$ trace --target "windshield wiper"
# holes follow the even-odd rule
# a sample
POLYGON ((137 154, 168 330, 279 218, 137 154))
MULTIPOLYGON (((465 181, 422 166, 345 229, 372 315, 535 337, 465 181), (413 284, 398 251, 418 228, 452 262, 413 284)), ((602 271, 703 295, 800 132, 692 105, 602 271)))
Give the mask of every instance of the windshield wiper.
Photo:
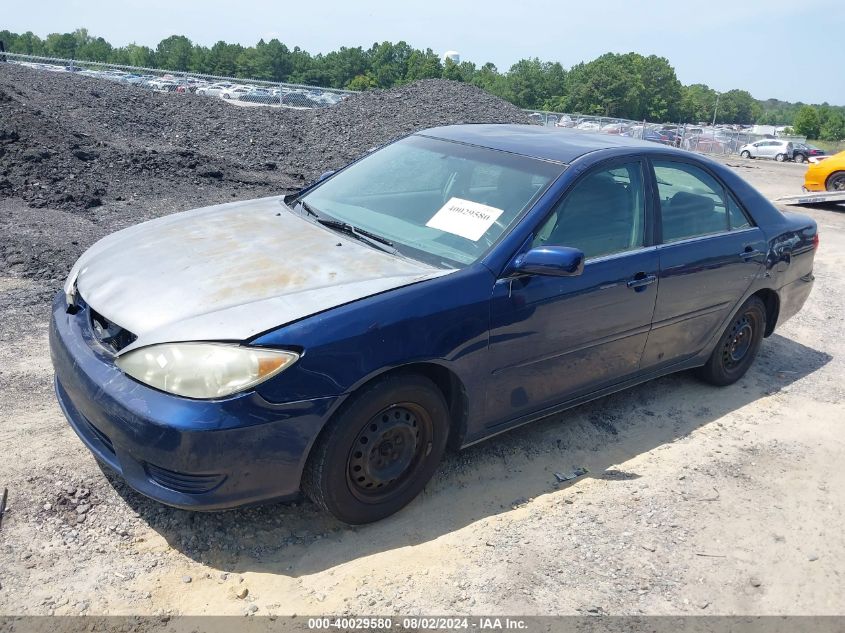
POLYGON ((337 220, 324 218, 318 218, 317 222, 324 226, 332 229, 352 236, 379 249, 392 254, 397 254, 397 250, 392 242, 378 235, 357 227, 349 223, 337 220))
POLYGON ((307 203, 302 200, 299 200, 299 203, 302 209, 307 213, 312 216, 319 219, 320 215, 307 203))
POLYGON ((352 236, 359 240, 379 249, 392 254, 397 254, 398 251, 390 240, 361 228, 355 226, 347 222, 324 217, 306 202, 301 199, 299 202, 302 209, 309 215, 315 218, 317 222, 326 227, 352 236))

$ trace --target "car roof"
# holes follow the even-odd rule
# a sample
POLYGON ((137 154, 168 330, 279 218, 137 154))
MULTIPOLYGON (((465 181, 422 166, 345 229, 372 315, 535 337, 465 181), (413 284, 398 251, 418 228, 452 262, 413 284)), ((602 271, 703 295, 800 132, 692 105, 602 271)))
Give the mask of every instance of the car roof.
POLYGON ((485 147, 555 162, 568 163, 583 155, 594 151, 611 148, 639 149, 654 149, 654 143, 613 135, 578 132, 569 129, 523 124, 463 124, 430 128, 416 133, 420 135, 485 147))

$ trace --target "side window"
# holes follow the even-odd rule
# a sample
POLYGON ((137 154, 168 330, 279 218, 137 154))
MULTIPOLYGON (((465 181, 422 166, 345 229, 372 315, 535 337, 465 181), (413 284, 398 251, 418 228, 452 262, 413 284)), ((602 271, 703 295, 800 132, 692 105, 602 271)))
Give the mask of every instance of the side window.
POLYGON ((642 167, 638 161, 597 170, 582 178, 575 186, 557 205, 535 236, 534 246, 553 245, 580 248, 587 259, 638 248, 644 246, 645 210, 642 167))
POLYGON ((686 163, 658 160, 653 162, 660 201, 663 241, 671 242, 698 236, 721 232, 729 229, 725 190, 717 181, 703 170, 686 163))
POLYGON ((733 230, 748 228, 751 226, 751 223, 743 210, 734 200, 731 196, 728 196, 728 210, 730 229, 733 230))

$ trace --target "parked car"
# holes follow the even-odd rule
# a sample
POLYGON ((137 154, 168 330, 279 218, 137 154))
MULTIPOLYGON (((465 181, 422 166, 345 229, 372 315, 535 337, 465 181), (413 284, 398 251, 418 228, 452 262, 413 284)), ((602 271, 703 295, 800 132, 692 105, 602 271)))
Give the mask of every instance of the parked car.
POLYGON ((845 192, 845 150, 821 160, 817 157, 808 165, 803 186, 806 191, 840 191, 845 192))
POLYGON ((702 134, 688 137, 683 142, 684 148, 693 151, 712 153, 728 153, 728 148, 724 140, 713 135, 702 134))
POLYGON ((825 151, 819 148, 802 143, 794 143, 793 162, 803 163, 806 162, 812 157, 816 157, 825 155, 825 151))
POLYGON ((234 86, 234 84, 226 82, 220 82, 214 84, 203 86, 197 89, 197 94, 203 94, 209 96, 221 96, 224 91, 234 86))
POLYGON ((746 144, 739 148, 740 156, 744 158, 772 158, 778 162, 782 162, 788 160, 792 160, 794 148, 792 142, 788 141, 773 139, 766 139, 746 144))
POLYGON ((304 93, 297 91, 292 91, 281 95, 281 104, 283 105, 295 107, 305 107, 310 108, 317 107, 321 104, 314 100, 304 93))
POLYGON ((599 131, 604 134, 619 135, 624 134, 628 130, 628 126, 625 123, 609 123, 601 127, 599 131))
POLYGON ((279 104, 279 97, 274 95, 270 89, 257 88, 240 95, 238 100, 242 101, 269 104, 279 104))
POLYGON ((564 114, 565 115, 561 115, 555 124, 556 127, 572 128, 576 125, 574 120, 568 115, 564 114))
POLYGON ((688 152, 618 136, 569 134, 539 126, 459 125, 424 130, 386 146, 292 195, 224 204, 167 216, 126 229, 100 240, 80 257, 53 303, 50 339, 57 397, 73 429, 93 454, 144 495, 181 508, 213 510, 306 494, 342 521, 355 524, 377 520, 399 510, 424 488, 448 446, 460 447, 664 374, 693 368, 708 383, 725 386, 742 378, 766 337, 801 308, 812 288, 817 229, 814 219, 798 214, 783 214, 727 167, 688 152))
POLYGON ((594 121, 586 120, 581 122, 574 126, 574 129, 585 131, 593 131, 598 132, 601 128, 600 123, 594 121))
POLYGON ((219 96, 227 100, 239 100, 240 97, 251 92, 252 88, 242 85, 234 85, 222 90, 219 94, 219 96))

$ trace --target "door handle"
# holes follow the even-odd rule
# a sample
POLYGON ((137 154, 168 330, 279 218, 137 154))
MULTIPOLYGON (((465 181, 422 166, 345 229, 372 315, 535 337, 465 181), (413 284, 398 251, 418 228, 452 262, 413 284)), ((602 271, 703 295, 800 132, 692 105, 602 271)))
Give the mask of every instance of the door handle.
POLYGON ((743 252, 739 254, 740 257, 746 260, 757 256, 762 254, 762 252, 751 247, 747 247, 743 252))
POLYGON ((652 274, 647 274, 640 272, 635 275, 632 279, 628 280, 626 285, 630 288, 639 291, 647 286, 657 282, 657 276, 652 274))

